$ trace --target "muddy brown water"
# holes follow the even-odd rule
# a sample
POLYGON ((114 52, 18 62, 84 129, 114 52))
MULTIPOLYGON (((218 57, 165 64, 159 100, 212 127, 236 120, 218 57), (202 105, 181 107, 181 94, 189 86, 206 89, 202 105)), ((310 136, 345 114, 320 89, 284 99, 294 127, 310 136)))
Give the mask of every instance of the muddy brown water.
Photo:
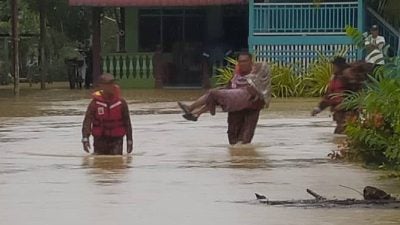
POLYGON ((201 91, 124 91, 130 106, 134 128, 135 149, 133 156, 111 157, 87 155, 81 150, 80 132, 83 113, 89 100, 88 91, 73 91, 58 89, 41 92, 33 92, 16 100, 2 93, 0 115, 0 224, 27 224, 31 225, 56 224, 64 225, 79 224, 179 224, 192 225, 217 224, 221 225, 292 224, 400 224, 400 210, 352 208, 310 209, 267 206, 254 201, 254 192, 263 194, 274 200, 285 200, 311 198, 305 193, 305 188, 310 188, 329 198, 360 198, 359 194, 338 185, 346 185, 360 190, 367 185, 373 185, 395 194, 400 194, 400 180, 382 178, 383 172, 370 170, 356 164, 331 161, 326 156, 343 137, 332 136, 333 125, 327 113, 315 118, 308 117, 308 113, 318 99, 302 99, 274 100, 271 110, 263 112, 252 145, 232 148, 226 144, 226 114, 219 113, 214 117, 206 115, 196 123, 184 121, 172 100, 191 100, 201 91))

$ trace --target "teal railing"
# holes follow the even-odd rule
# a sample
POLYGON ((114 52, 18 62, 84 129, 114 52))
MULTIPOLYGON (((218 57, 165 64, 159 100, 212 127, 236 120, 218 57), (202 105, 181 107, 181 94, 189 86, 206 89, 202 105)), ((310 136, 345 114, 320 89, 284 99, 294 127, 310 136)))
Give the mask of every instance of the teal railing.
POLYGON ((121 86, 132 87, 151 87, 154 85, 153 64, 153 53, 110 53, 102 55, 102 66, 103 72, 111 73, 118 79, 121 86))
POLYGON ((311 0, 249 0, 249 49, 256 55, 256 59, 260 61, 271 61, 280 64, 288 64, 295 65, 300 69, 307 68, 315 59, 319 54, 328 55, 336 54, 341 51, 346 50, 347 54, 346 57, 350 60, 354 60, 361 57, 361 53, 354 46, 351 39, 347 37, 344 29, 347 24, 357 28, 363 27, 364 21, 364 0, 327 0, 317 3, 311 0))
POLYGON ((312 2, 289 2, 291 1, 281 2, 258 3, 256 1, 253 6, 253 16, 252 21, 253 35, 303 35, 304 33, 311 34, 322 35, 343 34, 344 32, 343 28, 347 25, 352 25, 353 27, 357 27, 358 19, 357 15, 358 7, 358 1, 339 2, 322 2, 317 4, 312 2))

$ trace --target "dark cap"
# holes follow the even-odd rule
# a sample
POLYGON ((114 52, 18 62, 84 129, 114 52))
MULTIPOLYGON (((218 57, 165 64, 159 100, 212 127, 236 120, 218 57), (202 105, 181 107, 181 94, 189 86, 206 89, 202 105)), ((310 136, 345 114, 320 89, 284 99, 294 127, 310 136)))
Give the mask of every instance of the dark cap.
POLYGON ((98 84, 113 84, 115 81, 115 79, 113 75, 109 74, 103 74, 99 77, 98 81, 98 84))
POLYGON ((332 64, 337 65, 343 65, 347 64, 346 61, 346 59, 344 57, 338 56, 334 58, 331 62, 332 64))
POLYGON ((378 31, 378 26, 376 25, 372 25, 370 29, 372 31, 378 31))

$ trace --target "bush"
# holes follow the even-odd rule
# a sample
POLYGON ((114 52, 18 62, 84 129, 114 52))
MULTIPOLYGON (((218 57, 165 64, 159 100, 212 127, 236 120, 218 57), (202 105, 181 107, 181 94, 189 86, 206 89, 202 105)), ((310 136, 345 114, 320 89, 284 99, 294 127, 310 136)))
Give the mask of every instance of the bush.
MULTIPOLYGON (((302 96, 304 93, 304 84, 302 76, 296 76, 292 66, 286 66, 275 64, 271 64, 272 84, 273 93, 271 94, 275 97, 285 97, 302 96)), ((216 82, 216 86, 223 86, 227 85, 232 78, 234 73, 235 67, 237 65, 237 61, 232 58, 227 58, 228 65, 217 69, 216 82)))
POLYGON ((224 86, 228 84, 232 78, 234 73, 235 67, 237 64, 237 60, 233 59, 234 58, 227 57, 225 60, 227 61, 228 65, 224 66, 226 67, 217 68, 216 73, 217 71, 216 77, 215 75, 216 80, 215 84, 218 86, 224 86))
POLYGON ((289 65, 287 66, 275 64, 270 65, 271 69, 272 79, 271 81, 272 85, 272 93, 273 97, 301 97, 305 95, 305 83, 303 77, 295 74, 293 67, 289 65))
POLYGON ((370 78, 371 82, 367 84, 365 90, 359 93, 349 93, 344 100, 343 107, 350 109, 360 109, 360 117, 349 122, 346 129, 350 150, 355 153, 368 163, 375 163, 387 165, 391 167, 396 167, 400 169, 400 77, 393 78, 390 76, 391 72, 388 68, 380 79, 370 78))
MULTIPOLYGON (((331 60, 336 56, 345 56, 347 52, 347 49, 343 49, 330 57, 318 52, 318 56, 311 65, 302 72, 296 72, 295 67, 289 64, 285 65, 274 63, 270 63, 272 78, 272 88, 273 90, 272 95, 275 97, 318 97, 326 93, 332 74, 331 60)), ((217 73, 215 77, 217 86, 224 86, 230 81, 234 72, 235 65, 238 64, 236 60, 231 58, 227 58, 228 65, 217 69, 217 73)))

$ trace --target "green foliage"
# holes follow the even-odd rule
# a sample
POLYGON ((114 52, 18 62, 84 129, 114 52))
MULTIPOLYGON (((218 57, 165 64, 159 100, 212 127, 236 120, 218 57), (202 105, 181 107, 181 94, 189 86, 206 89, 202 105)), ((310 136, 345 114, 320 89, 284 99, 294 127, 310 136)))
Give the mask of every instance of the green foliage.
POLYGON ((307 69, 307 70, 304 76, 304 80, 307 90, 306 92, 308 96, 320 96, 326 93, 329 84, 333 74, 333 70, 331 62, 334 58, 338 56, 345 57, 349 49, 343 48, 335 53, 335 54, 331 56, 327 56, 318 51, 317 52, 318 56, 307 69))
POLYGON ((362 92, 358 93, 351 93, 347 94, 342 107, 353 110, 357 109, 361 111, 359 118, 349 123, 346 130, 348 136, 351 149, 359 154, 361 158, 368 162, 373 163, 384 164, 393 167, 398 167, 400 164, 400 77, 392 77, 392 69, 385 69, 384 74, 378 79, 370 77, 370 82, 362 92))
POLYGON ((356 28, 349 25, 348 24, 345 28, 346 35, 351 38, 354 44, 359 48, 363 49, 365 46, 365 39, 367 35, 368 34, 362 33, 356 28))
POLYGON ((216 79, 216 85, 219 86, 223 86, 227 85, 232 78, 234 73, 235 67, 237 64, 237 60, 233 59, 234 58, 227 57, 225 60, 227 61, 228 65, 224 67, 218 68, 216 70, 217 73, 215 77, 216 79))
MULTIPOLYGON (((285 65, 274 63, 270 63, 272 78, 272 95, 275 97, 306 97, 313 96, 315 97, 323 95, 326 91, 332 75, 332 67, 331 62, 335 56, 345 56, 347 52, 347 49, 342 49, 334 54, 333 56, 324 56, 321 52, 317 52, 318 56, 307 69, 300 73, 296 71, 294 66, 289 64, 285 65)), ((215 69, 217 73, 215 77, 217 86, 225 86, 232 78, 237 61, 232 58, 227 58, 227 66, 215 69)))
MULTIPOLYGON (((348 123, 346 130, 348 136, 350 149, 368 163, 380 164, 385 167, 400 169, 400 57, 386 58, 386 65, 375 70, 366 85, 366 88, 359 93, 347 93, 341 107, 351 110, 358 110, 360 113, 360 117, 348 123)), ((347 26, 346 31, 347 35, 352 38, 353 42, 360 49, 365 50, 364 40, 366 36, 353 27, 347 26)), ((388 44, 383 51, 384 55, 387 56, 388 44)))
POLYGON ((295 74, 294 70, 292 66, 286 66, 275 64, 271 64, 271 68, 272 80, 271 79, 272 87, 272 95, 275 97, 286 97, 303 96, 305 89, 305 85, 303 77, 295 74))

